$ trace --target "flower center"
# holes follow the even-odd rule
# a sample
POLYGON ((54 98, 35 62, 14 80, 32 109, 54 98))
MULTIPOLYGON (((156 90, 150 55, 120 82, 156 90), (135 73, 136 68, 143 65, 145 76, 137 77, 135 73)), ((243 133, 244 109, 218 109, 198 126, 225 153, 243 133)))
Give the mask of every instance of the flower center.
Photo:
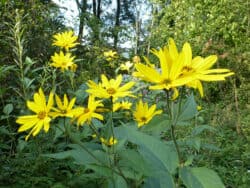
POLYGON ((108 94, 112 95, 116 93, 116 90, 113 88, 108 88, 107 91, 108 94))
POLYGON ((67 66, 68 62, 67 61, 63 61, 62 64, 62 66, 67 66))
POLYGON ((182 69, 183 72, 185 73, 189 72, 193 72, 194 69, 192 67, 188 66, 184 66, 182 69))
POLYGON ((143 116, 143 117, 140 118, 142 122, 146 122, 147 120, 147 118, 143 116))
POLYGON ((87 108, 85 108, 84 111, 85 114, 91 111, 87 108))
POLYGON ((61 110, 62 115, 63 114, 66 114, 68 112, 65 110, 61 110))
POLYGON ((47 115, 45 111, 42 111, 38 113, 38 118, 40 119, 44 119, 46 116, 47 115))
POLYGON ((162 84, 166 84, 167 85, 172 83, 173 82, 169 79, 164 79, 162 82, 162 84))

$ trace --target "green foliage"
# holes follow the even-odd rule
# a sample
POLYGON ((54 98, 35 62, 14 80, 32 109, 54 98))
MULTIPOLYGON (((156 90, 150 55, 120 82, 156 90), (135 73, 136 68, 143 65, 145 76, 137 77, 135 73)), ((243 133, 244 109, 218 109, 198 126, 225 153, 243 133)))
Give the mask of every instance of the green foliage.
POLYGON ((218 176, 213 170, 202 167, 196 168, 187 168, 185 167, 180 169, 180 176, 184 183, 188 188, 207 188, 214 187, 223 188, 225 187, 218 176))
MULTIPOLYGON (((151 46, 156 48, 164 46, 170 37, 177 39, 182 44, 188 40, 193 46, 194 57, 198 54, 203 56, 207 56, 207 54, 216 54, 219 58, 217 65, 217 67, 225 66, 235 71, 235 78, 237 83, 237 88, 248 88, 249 76, 248 76, 250 69, 249 63, 247 63, 247 59, 249 59, 249 50, 250 44, 248 39, 250 35, 248 27, 249 23, 248 10, 249 5, 247 1, 238 0, 236 1, 231 0, 217 1, 210 0, 204 1, 197 0, 195 1, 172 1, 169 3, 161 3, 156 1, 154 6, 158 7, 158 12, 153 19, 155 24, 151 31, 152 35, 150 38, 151 46)), ((218 83, 210 84, 207 93, 208 98, 213 101, 224 99, 224 92, 228 92, 228 97, 233 98, 232 86, 227 81, 227 89, 224 83, 216 84, 218 83)), ((238 95, 241 99, 249 92, 245 91, 238 95)))
MULTIPOLYGON (((210 0, 204 2, 199 0, 191 1, 122 1, 121 21, 119 26, 112 26, 115 17, 112 13, 99 17, 90 11, 92 5, 87 7, 88 11, 84 12, 85 25, 90 31, 84 42, 71 51, 78 58, 76 62, 78 67, 76 72, 61 72, 49 66, 50 57, 55 50, 51 45, 52 35, 66 28, 62 23, 57 6, 51 1, 1 1, 0 2, 0 49, 0 108, 0 159, 1 163, 0 176, 0 187, 51 187, 55 188, 70 187, 121 187, 166 188, 185 187, 189 188, 230 187, 247 188, 250 183, 249 168, 250 161, 249 136, 249 106, 248 101, 249 75, 249 36, 247 12, 248 2, 226 0, 217 2, 210 0), (129 111, 106 112, 114 105, 108 100, 104 102, 103 114, 104 121, 92 120, 91 124, 78 127, 68 118, 59 118, 52 121, 48 134, 42 133, 26 142, 23 135, 17 132, 18 127, 15 121, 19 114, 26 114, 25 101, 31 100, 33 93, 41 86, 46 92, 52 90, 59 95, 66 93, 72 98, 76 96, 76 106, 85 105, 88 98, 86 80, 95 79, 102 73, 111 78, 118 74, 120 64, 131 59, 130 54, 137 53, 137 49, 113 49, 110 39, 119 33, 118 44, 132 37, 130 25, 125 24, 144 24, 139 20, 138 3, 151 4, 154 15, 150 35, 138 39, 141 48, 158 47, 164 45, 169 37, 177 38, 178 44, 188 41, 192 44, 194 54, 205 56, 216 53, 220 58, 216 67, 225 67, 233 69, 236 73, 235 79, 222 84, 210 84, 205 87, 206 98, 199 102, 204 106, 202 111, 197 110, 197 99, 190 89, 181 89, 178 100, 170 100, 171 91, 149 91, 146 83, 137 81, 133 94, 151 104, 156 104, 164 113, 155 117, 146 125, 138 128, 132 117, 137 99, 129 99, 134 104, 129 111), (110 61, 102 54, 112 49, 117 50, 118 56, 110 61), (113 136, 119 141, 113 145, 108 145, 101 141, 102 137, 109 138, 113 136), (235 124, 241 124, 242 135, 236 134, 235 124), (219 106, 210 102, 219 102, 219 106)), ((135 79, 126 71, 125 82, 135 79)), ((111 1, 102 1, 108 5, 111 1)))

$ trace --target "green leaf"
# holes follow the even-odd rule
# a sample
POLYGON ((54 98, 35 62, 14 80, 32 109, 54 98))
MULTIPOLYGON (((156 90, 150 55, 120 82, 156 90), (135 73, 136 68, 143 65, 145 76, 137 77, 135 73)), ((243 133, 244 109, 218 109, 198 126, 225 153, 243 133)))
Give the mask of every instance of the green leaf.
POLYGON ((30 57, 26 56, 24 64, 25 63, 27 65, 31 65, 35 64, 35 60, 34 62, 30 57))
POLYGON ((207 149, 213 151, 220 151, 222 150, 218 147, 212 144, 204 143, 203 143, 201 147, 204 149, 207 149))
POLYGON ((143 188, 175 188, 175 186, 172 177, 170 180, 169 178, 169 174, 165 173, 167 172, 161 171, 159 171, 155 174, 158 175, 154 177, 150 177, 146 179, 145 180, 143 186, 143 188))
POLYGON ((194 135, 199 135, 201 133, 206 130, 213 132, 217 131, 216 130, 215 128, 208 125, 198 125, 200 126, 196 126, 192 131, 192 135, 196 136, 194 135))
POLYGON ((125 149, 127 150, 120 150, 118 154, 121 159, 119 162, 119 166, 124 166, 128 168, 132 169, 136 172, 142 174, 146 176, 148 176, 152 175, 152 168, 150 168, 144 159, 137 151, 129 149, 125 149))
POLYGON ((94 163, 95 161, 89 154, 83 151, 75 150, 67 150, 69 151, 65 151, 52 154, 43 154, 42 156, 56 159, 60 159, 73 158, 76 162, 78 164, 85 164, 85 165, 90 163, 94 163))
POLYGON ((0 134, 3 135, 11 135, 10 131, 4 126, 1 126, 0 129, 0 134))
POLYGON ((131 142, 141 147, 139 147, 139 151, 142 155, 143 154, 150 152, 159 162, 160 166, 162 166, 162 169, 167 169, 170 173, 174 173, 178 165, 178 157, 175 148, 154 137, 138 131, 137 128, 133 127, 127 127, 123 126, 125 127, 119 127, 115 128, 115 135, 119 138, 126 139, 131 142))
POLYGON ((87 148, 89 152, 88 152, 85 150, 80 146, 75 144, 69 145, 73 149, 66 151, 56 153, 52 154, 43 154, 43 156, 52 158, 59 159, 73 158, 77 164, 87 165, 88 164, 108 164, 108 157, 106 153, 100 150, 92 150, 88 145, 88 143, 81 143, 83 144, 85 148, 87 148), (91 152, 92 154, 92 155, 90 154, 91 152))
POLYGON ((0 149, 4 149, 9 150, 10 149, 10 145, 4 143, 0 143, 0 149))
MULTIPOLYGON (((193 118, 194 118, 197 113, 197 105, 194 98, 193 94, 189 96, 183 106, 181 107, 180 114, 178 117, 178 121, 184 121, 189 120, 193 118)), ((176 105, 178 105, 177 103, 176 105)))
POLYGON ((212 170, 204 167, 192 168, 188 167, 184 167, 180 169, 180 177, 185 185, 188 187, 186 188, 223 188, 225 187, 222 182, 220 178, 215 171, 212 170))
POLYGON ((165 114, 160 114, 162 115, 158 115, 153 118, 147 125, 142 127, 142 131, 145 132, 149 132, 153 134, 158 134, 158 135, 163 132, 161 131, 166 131, 170 129, 170 121, 167 115, 165 114))
POLYGON ((26 89, 27 87, 27 89, 31 87, 31 85, 35 80, 35 78, 31 79, 30 79, 26 77, 25 77, 23 81, 23 83, 25 87, 26 89))
POLYGON ((107 184, 108 183, 107 187, 110 188, 128 188, 126 181, 120 176, 115 174, 114 175, 112 178, 108 179, 108 180, 107 184))
POLYGON ((185 140, 185 145, 190 146, 188 147, 192 147, 198 151, 200 150, 201 146, 201 139, 199 137, 195 137, 193 138, 189 138, 185 140))
POLYGON ((20 153, 28 144, 29 143, 21 139, 18 139, 17 151, 18 150, 20 153))
POLYGON ((111 171, 113 170, 107 167, 95 164, 90 164, 86 166, 88 167, 86 168, 94 170, 96 174, 100 177, 112 177, 114 173, 111 171))
POLYGON ((4 106, 3 110, 4 114, 9 115, 13 110, 13 104, 8 104, 4 106))

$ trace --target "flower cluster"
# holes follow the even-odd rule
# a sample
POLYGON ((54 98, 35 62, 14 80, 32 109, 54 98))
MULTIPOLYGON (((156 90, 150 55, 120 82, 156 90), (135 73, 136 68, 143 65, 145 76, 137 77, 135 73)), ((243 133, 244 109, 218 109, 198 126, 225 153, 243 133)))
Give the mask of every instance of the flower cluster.
MULTIPOLYGON (((65 93, 62 101, 58 95, 50 93, 47 100, 41 88, 34 95, 34 101, 27 101, 27 107, 36 114, 20 116, 15 122, 21 125, 17 132, 22 132, 31 129, 25 139, 27 140, 30 135, 36 136, 42 129, 47 133, 49 129, 51 120, 60 117, 65 117, 72 118, 72 122, 76 122, 77 126, 87 124, 91 125, 93 118, 103 121, 105 116, 101 113, 109 112, 113 113, 122 110, 128 110, 133 113, 133 117, 137 124, 138 128, 147 125, 155 115, 159 115, 164 111, 156 109, 156 104, 150 105, 140 99, 135 105, 135 110, 131 110, 134 104, 124 99, 128 97, 136 98, 135 94, 130 89, 136 84, 133 80, 123 84, 123 76, 119 75, 115 78, 108 79, 106 75, 102 74, 99 84, 89 79, 87 83, 88 89, 85 90, 89 94, 88 103, 85 107, 81 106, 75 106, 76 98, 69 100, 65 93), (104 99, 112 103, 111 108, 105 106, 104 99), (54 107, 54 98, 57 106, 58 107, 54 107)), ((197 89, 202 97, 204 95, 202 85, 202 81, 216 81, 225 80, 225 78, 234 74, 228 69, 211 69, 217 60, 217 56, 213 55, 203 58, 199 56, 192 58, 192 51, 189 43, 185 43, 181 51, 178 51, 173 39, 169 39, 169 45, 157 50, 153 48, 152 52, 159 60, 160 68, 155 67, 145 56, 144 59, 146 64, 141 63, 139 56, 134 56, 133 61, 135 64, 135 69, 134 76, 144 81, 152 83, 148 88, 152 90, 174 90, 173 98, 178 97, 178 88, 185 86, 191 88, 197 89)), ((77 45, 76 41, 77 39, 72 32, 66 32, 53 36, 56 40, 53 44, 65 49, 66 55, 61 50, 59 54, 56 53, 52 58, 53 62, 51 65, 64 70, 72 69, 76 66, 73 61, 74 59, 68 51, 71 48, 77 45)), ((102 143, 108 146, 116 144, 117 140, 113 136, 106 140, 102 137, 98 137, 102 143)), ((123 69, 129 70, 133 66, 130 62, 124 65, 123 69)), ((104 57, 115 57, 116 52, 110 51, 104 57)))
POLYGON ((58 53, 54 52, 56 53, 51 57, 52 61, 52 62, 50 65, 57 68, 60 68, 63 73, 66 70, 76 71, 77 66, 74 62, 75 56, 71 56, 73 55, 69 52, 69 49, 74 47, 78 44, 80 44, 76 42, 77 40, 77 36, 74 36, 74 35, 73 31, 67 31, 65 32, 56 34, 53 36, 54 40, 52 45, 60 47, 60 52, 58 53))
MULTIPOLYGON (((134 72, 134 76, 148 82, 153 83, 150 89, 155 90, 163 89, 168 90, 172 89, 174 92, 174 96, 177 97, 178 95, 178 91, 177 87, 184 86, 190 87, 199 90, 201 96, 204 95, 201 81, 216 81, 225 80, 225 77, 235 74, 228 69, 209 69, 214 65, 217 60, 217 56, 213 55, 203 58, 199 56, 192 58, 192 51, 189 43, 185 43, 183 46, 182 51, 178 52, 177 48, 173 39, 169 39, 169 45, 159 50, 153 49, 152 53, 157 56, 160 62, 160 69, 156 69, 148 64, 137 63, 135 66, 137 72, 134 72)), ((146 62, 150 61, 146 58, 145 58, 146 62)))
POLYGON ((46 132, 48 132, 50 125, 50 121, 58 117, 68 117, 74 119, 72 120, 77 120, 77 125, 82 125, 86 122, 89 122, 92 118, 96 118, 102 120, 103 116, 95 112, 96 108, 104 105, 99 101, 95 101, 95 98, 93 96, 89 96, 88 105, 87 107, 74 107, 76 99, 75 97, 69 101, 66 93, 64 96, 63 101, 58 97, 60 96, 55 95, 55 100, 58 108, 54 107, 54 95, 52 92, 49 94, 48 103, 46 100, 43 90, 40 88, 38 92, 34 94, 34 101, 27 101, 27 107, 36 114, 32 115, 26 115, 18 117, 19 118, 15 121, 19 124, 21 124, 20 129, 19 127, 18 132, 22 132, 27 130, 32 129, 26 137, 25 140, 29 139, 30 135, 36 136, 42 129, 46 132))

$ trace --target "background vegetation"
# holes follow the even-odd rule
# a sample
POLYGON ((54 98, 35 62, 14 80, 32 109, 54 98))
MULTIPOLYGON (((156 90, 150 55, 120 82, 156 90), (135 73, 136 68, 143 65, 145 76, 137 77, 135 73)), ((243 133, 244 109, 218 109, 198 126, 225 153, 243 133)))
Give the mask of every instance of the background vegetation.
MULTIPOLYGON (((60 11, 60 7, 51 0, 0 0, 0 111, 0 186, 5 187, 76 187, 84 185, 94 187, 95 183, 88 182, 86 178, 79 178, 78 174, 84 170, 69 159, 65 160, 55 160, 42 157, 41 153, 51 153, 65 147, 54 143, 54 133, 43 134, 25 143, 23 134, 16 133, 18 126, 15 122, 17 116, 25 111, 25 100, 30 99, 35 91, 41 86, 48 92, 52 87, 52 83, 57 83, 59 90, 63 93, 63 88, 69 88, 69 92, 76 94, 84 87, 83 83, 89 79, 94 79, 102 73, 114 75, 116 67, 122 62, 131 60, 134 55, 147 56, 154 61, 150 54, 150 49, 162 47, 170 37, 174 38, 179 48, 188 40, 191 44, 194 55, 206 56, 212 54, 218 55, 219 59, 216 66, 229 68, 235 72, 235 76, 225 82, 205 84, 206 96, 199 100, 202 110, 196 120, 200 122, 211 126, 217 130, 200 136, 195 142, 197 146, 195 152, 187 148, 187 151, 197 153, 194 162, 197 166, 206 166, 215 170, 220 176, 225 186, 229 188, 233 187, 247 188, 250 184, 250 103, 249 99, 250 95, 250 62, 249 1, 243 0, 180 0, 176 1, 162 0, 116 0, 116 6, 112 12, 107 10, 112 0, 76 0, 79 13, 77 35, 80 44, 74 53, 77 57, 78 68, 76 74, 74 84, 57 75, 50 69, 46 68, 55 49, 52 45, 52 36, 56 33, 70 29, 64 23, 64 18, 60 11), (114 61, 110 62, 105 60, 102 53, 111 49, 117 51, 120 56, 114 61), (201 145, 205 142, 211 145, 201 145), (125 41, 131 41, 125 45, 125 41)), ((178 128, 178 139, 185 138, 190 131, 189 127, 182 126, 178 128)))

